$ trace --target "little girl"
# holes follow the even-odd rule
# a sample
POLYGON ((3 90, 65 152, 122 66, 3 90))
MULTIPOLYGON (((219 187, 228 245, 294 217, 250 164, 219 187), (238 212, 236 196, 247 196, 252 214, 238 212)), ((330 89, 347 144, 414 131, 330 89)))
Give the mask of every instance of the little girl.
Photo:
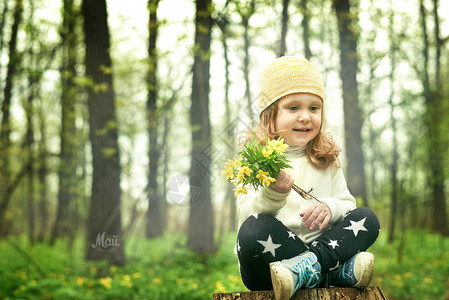
POLYGON ((371 280, 374 262, 373 254, 364 251, 377 239, 380 226, 377 218, 373 212, 367 208, 356 208, 356 201, 349 191, 338 158, 340 150, 329 134, 324 132, 324 87, 319 71, 307 60, 289 56, 279 58, 267 66, 259 75, 259 87, 260 91, 258 99, 259 125, 249 133, 251 138, 255 132, 258 139, 268 138, 272 140, 281 136, 289 146, 285 153, 293 169, 282 170, 276 179, 275 184, 255 190, 248 189, 248 194, 238 196, 237 207, 239 219, 239 229, 236 247, 243 283, 251 290, 265 290, 274 289, 276 299, 288 299, 301 287, 312 288, 318 286, 367 286, 371 280), (306 200, 291 189, 294 183, 305 190, 310 190, 318 200, 306 200))

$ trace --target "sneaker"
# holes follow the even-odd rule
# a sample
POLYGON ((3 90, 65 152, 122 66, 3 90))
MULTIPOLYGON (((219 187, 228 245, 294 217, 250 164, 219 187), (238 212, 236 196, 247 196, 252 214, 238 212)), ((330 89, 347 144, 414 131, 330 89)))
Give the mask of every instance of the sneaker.
POLYGON ((350 287, 365 286, 369 285, 373 275, 374 259, 374 254, 367 252, 360 252, 354 256, 337 269, 323 276, 326 281, 326 286, 350 287))
POLYGON ((276 300, 288 300, 296 291, 298 289, 302 287, 312 288, 320 282, 320 277, 321 267, 315 254, 311 252, 307 252, 298 256, 280 261, 274 262, 270 264, 270 271, 272 280, 273 288, 275 294, 276 300))

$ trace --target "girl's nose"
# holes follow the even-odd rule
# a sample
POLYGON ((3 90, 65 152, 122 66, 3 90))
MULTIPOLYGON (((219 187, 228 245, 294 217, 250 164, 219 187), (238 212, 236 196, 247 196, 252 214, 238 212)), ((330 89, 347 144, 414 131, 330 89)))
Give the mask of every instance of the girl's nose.
POLYGON ((300 122, 306 122, 310 120, 310 116, 308 111, 306 110, 301 110, 299 111, 298 120, 300 122))

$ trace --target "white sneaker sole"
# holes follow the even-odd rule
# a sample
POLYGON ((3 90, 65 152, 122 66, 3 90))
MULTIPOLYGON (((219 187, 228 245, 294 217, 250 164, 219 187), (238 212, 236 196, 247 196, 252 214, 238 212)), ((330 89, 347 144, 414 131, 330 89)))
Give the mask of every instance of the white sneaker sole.
POLYGON ((294 282, 292 272, 281 264, 280 262, 274 262, 270 264, 270 271, 273 288, 276 300, 289 300, 293 293, 294 289, 294 282))
POLYGON ((362 252, 357 255, 357 256, 354 263, 354 274, 355 278, 359 279, 356 285, 354 286, 368 286, 371 281, 373 276, 374 260, 374 256, 372 253, 366 252, 362 252))

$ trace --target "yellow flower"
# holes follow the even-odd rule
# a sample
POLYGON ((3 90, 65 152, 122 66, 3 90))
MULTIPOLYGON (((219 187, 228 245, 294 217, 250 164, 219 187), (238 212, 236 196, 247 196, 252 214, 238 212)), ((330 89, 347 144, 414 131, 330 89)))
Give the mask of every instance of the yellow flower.
POLYGON ((286 151, 284 150, 289 147, 289 145, 285 144, 284 143, 284 139, 282 138, 279 140, 272 140, 268 142, 268 146, 269 144, 278 154, 282 154, 286 151))
POLYGON ((270 144, 268 145, 263 148, 262 147, 262 152, 263 156, 267 158, 272 154, 274 150, 272 146, 270 144))
POLYGON ((134 285, 131 282, 131 276, 127 274, 123 276, 123 281, 121 282, 121 286, 127 286, 125 287, 130 288, 134 285))
POLYGON ((222 174, 226 175, 226 180, 234 178, 234 173, 233 162, 229 160, 228 161, 225 166, 225 168, 226 169, 222 170, 222 174))
POLYGON ((263 176, 263 184, 267 187, 269 187, 271 183, 276 181, 277 180, 273 178, 268 176, 263 176))
POLYGON ((162 283, 162 280, 159 278, 157 277, 152 279, 153 283, 158 285, 162 283))
POLYGON ((237 158, 232 161, 231 160, 231 164, 232 164, 234 169, 235 169, 239 168, 242 164, 241 162, 242 160, 242 156, 239 156, 239 158, 237 158))
POLYGON ((140 276, 141 278, 141 273, 139 272, 135 272, 137 273, 132 274, 132 278, 135 279, 139 278, 140 276))
POLYGON ((109 277, 105 277, 107 278, 100 278, 99 280, 100 284, 102 284, 106 289, 110 289, 111 287, 111 283, 112 279, 109 277))
POLYGON ((237 179, 240 181, 244 181, 244 179, 245 175, 249 177, 252 172, 252 171, 249 167, 245 166, 244 166, 240 168, 237 175, 237 179))
POLYGON ((261 170, 258 170, 258 175, 256 175, 256 178, 258 178, 260 183, 262 183, 262 182, 265 176, 269 174, 268 172, 265 172, 261 170))
POLYGON ((247 191, 245 187, 244 186, 238 187, 237 188, 232 190, 236 191, 235 194, 235 196, 238 196, 240 194, 247 194, 247 191))
POLYGON ((82 286, 87 279, 86 277, 77 277, 76 282, 77 280, 77 285, 80 286, 82 286))

